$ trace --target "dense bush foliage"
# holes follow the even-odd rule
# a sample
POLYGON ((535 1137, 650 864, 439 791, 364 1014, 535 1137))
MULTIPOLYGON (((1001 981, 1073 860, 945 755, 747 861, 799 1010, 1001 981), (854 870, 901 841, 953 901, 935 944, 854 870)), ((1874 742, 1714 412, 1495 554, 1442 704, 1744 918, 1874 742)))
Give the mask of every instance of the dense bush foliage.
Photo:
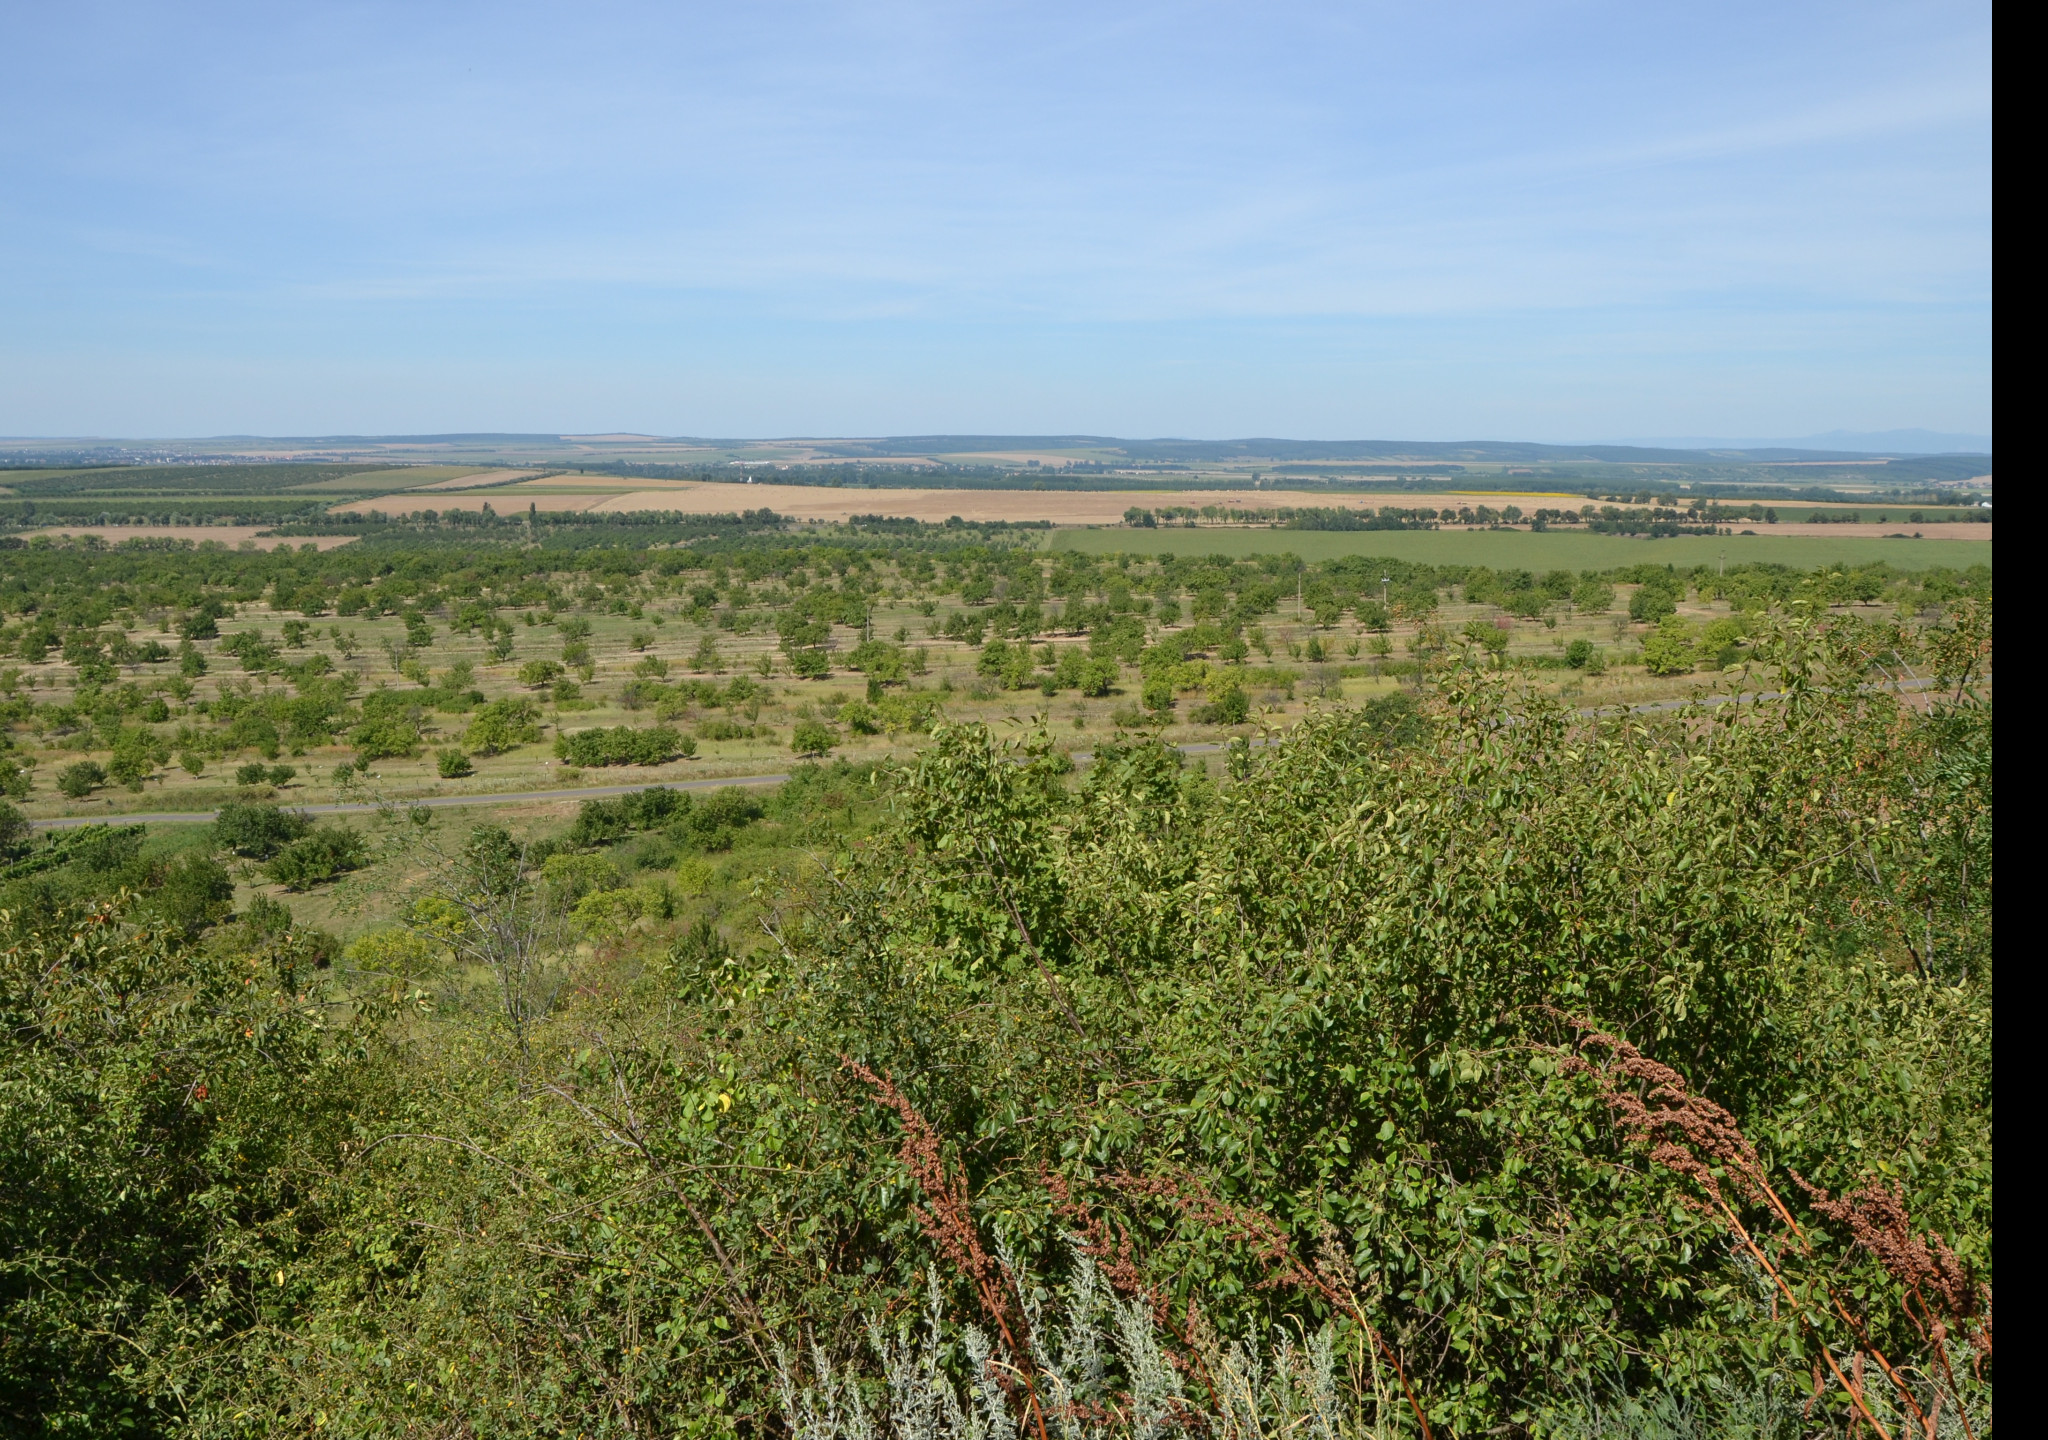
POLYGON ((554 746, 556 757, 572 765, 586 767, 617 765, 658 765, 695 751, 695 742, 670 726, 656 726, 643 729, 621 726, 608 728, 601 727, 557 734, 554 746))
MULTIPOLYGON (((1928 637, 1836 618, 1765 627, 1750 648, 1783 698, 1660 715, 1589 718, 1514 690, 1512 677, 1447 661, 1423 699, 1326 710, 1269 746, 1235 746, 1218 781, 1151 741, 1106 742, 1080 776, 1043 741, 946 726, 907 769, 809 766, 779 792, 593 800, 560 841, 525 845, 494 829, 431 855, 408 926, 358 944, 345 1023, 321 1021, 301 946, 234 925, 197 942, 120 909, 10 908, 3 965, 6 1211, 0 1386, 23 1433, 344 1429, 354 1433, 779 1434, 783 1368, 810 1394, 880 1370, 874 1347, 922 1312, 936 1266, 941 1333, 930 1363, 972 1390, 970 1319, 1013 1381, 1007 1414, 1030 1416, 1032 1274, 1080 1309, 1074 1234, 1204 1408, 1202 1356, 1271 1354, 1281 1335, 1324 1336, 1358 1433, 1417 1433, 1403 1382, 1437 1434, 1568 1433, 1616 1386, 1650 1409, 1816 1390, 1799 1432, 1844 1428, 1859 1403, 1898 1417, 1908 1401, 1853 1379, 1890 1355, 1913 1385, 1988 1415, 1992 1202, 1991 711, 1960 680, 1988 650, 1988 613, 1965 603, 1928 637), (1870 683, 1909 651, 1946 679, 1931 705, 1870 683), (626 881, 671 865, 685 891, 626 881)), ((1136 1350, 1103 1359, 1106 1395, 1137 1396, 1136 1350)))
POLYGON ((359 1039, 323 1024, 316 999, 300 990, 299 943, 290 934, 248 952, 193 947, 180 932, 135 927, 116 907, 63 906, 0 913, 9 933, 0 968, 0 1237, 0 1427, 12 1435, 154 1435, 187 1429, 234 1431, 235 1394, 246 1384, 239 1351, 267 1326, 287 1322, 307 1298, 283 1277, 315 1238, 320 1212, 308 1208, 359 1122, 351 1117, 350 1087, 366 1074, 359 1039))
POLYGON ((359 832, 338 825, 316 827, 277 849, 264 868, 268 877, 288 890, 303 891, 363 866, 369 858, 369 846, 359 832))
POLYGON ((305 835, 312 826, 312 820, 302 812, 286 810, 272 804, 249 802, 229 802, 218 811, 212 825, 212 837, 219 846, 245 857, 267 861, 285 846, 305 835))

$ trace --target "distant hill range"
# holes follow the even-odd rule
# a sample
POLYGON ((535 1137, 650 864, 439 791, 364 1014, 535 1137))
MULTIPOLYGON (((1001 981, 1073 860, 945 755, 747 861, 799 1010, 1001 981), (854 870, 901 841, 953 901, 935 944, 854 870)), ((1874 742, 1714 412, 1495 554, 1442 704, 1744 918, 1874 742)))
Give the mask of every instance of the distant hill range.
MULTIPOLYGON (((1732 458, 1762 461, 1811 460, 1864 460, 1889 456, 1989 452, 1989 437, 1941 437, 1925 431, 1888 432, 1917 438, 1913 445, 1820 444, 1828 436, 1799 441, 1639 441, 1567 445, 1487 440, 1444 442, 1373 440, 1324 441, 1258 437, 1231 440, 1133 439, 1084 435, 1038 436, 939 435, 866 439, 790 439, 820 452, 854 458, 893 458, 980 453, 1077 450, 1113 451, 1137 462, 1230 463, 1312 461, 1519 463, 1551 464, 1576 462, 1697 464, 1732 458), (1920 441, 1950 438, 1973 443, 1944 448, 1920 441)), ((712 445, 736 445, 748 442, 714 441, 712 445)), ((1859 440, 1877 440, 1876 436, 1851 436, 1859 440)))
POLYGON ((1771 451, 1810 450, 1888 455, 1991 454, 1992 438, 1988 435, 1936 432, 1923 429, 1898 429, 1878 432, 1838 430, 1803 437, 1770 439, 1744 438, 1686 437, 1635 438, 1620 443, 1631 446, 1709 451, 1771 451))
POLYGON ((1840 431, 1783 441, 1703 439, 1563 445, 1511 440, 1452 441, 1128 438, 1093 435, 924 435, 873 437, 710 438, 629 433, 579 434, 479 432, 379 436, 0 439, 0 488, 17 497, 127 493, 255 493, 303 482, 283 473, 310 463, 335 467, 333 481, 361 472, 365 495, 405 486, 394 466, 516 467, 666 481, 750 478, 770 472, 783 483, 886 486, 1112 488, 1186 483, 1210 489, 1282 484, 1514 487, 1527 484, 1590 493, 1658 485, 1705 495, 1714 487, 1777 487, 1781 498, 1837 499, 1830 486, 1985 488, 1993 469, 1988 437, 1902 430, 1874 433, 1840 431), (34 481, 19 474, 34 469, 130 472, 34 481))
POLYGON ((795 449, 820 457, 873 460, 1088 452, 1138 463, 1377 462, 1552 464, 1577 462, 1702 464, 1734 459, 1756 462, 1863 460, 1892 456, 1991 454, 1990 437, 1913 429, 1878 432, 1837 431, 1791 439, 1687 437, 1566 445, 1506 440, 1435 441, 1353 440, 1124 438, 1094 435, 934 435, 871 437, 718 438, 617 433, 590 435, 500 432, 289 437, 229 436, 178 439, 0 438, 0 456, 27 451, 80 456, 103 455, 117 463, 231 458, 393 460, 468 456, 574 462, 574 458, 693 451, 741 455, 795 449))

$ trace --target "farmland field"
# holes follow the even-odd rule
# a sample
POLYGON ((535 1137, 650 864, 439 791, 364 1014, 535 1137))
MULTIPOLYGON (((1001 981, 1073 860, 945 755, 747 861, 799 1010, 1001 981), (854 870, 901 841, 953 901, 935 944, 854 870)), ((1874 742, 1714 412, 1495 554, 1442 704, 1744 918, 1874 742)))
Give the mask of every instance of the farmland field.
POLYGON ((1984 540, 1900 540, 1877 537, 1807 536, 1803 526, 1780 525, 1773 534, 1648 539, 1555 531, 1322 532, 1247 528, 1062 529, 1046 539, 1047 548, 1098 556, 1117 553, 1244 556, 1285 551, 1313 561, 1350 556, 1386 556, 1424 564, 1591 569, 1640 564, 1702 565, 1764 563, 1802 567, 1881 563, 1904 569, 1959 568, 1991 563, 1990 525, 1981 526, 1984 540))
POLYGON ((482 467, 434 465, 415 466, 361 470, 344 475, 330 476, 290 487, 294 492, 359 494, 422 488, 435 484, 462 480, 485 472, 482 467))
MULTIPOLYGON (((542 511, 590 510, 603 511, 671 510, 679 513, 716 514, 766 507, 798 519, 843 522, 859 514, 877 514, 937 523, 954 516, 970 522, 1049 522, 1062 525, 1118 524, 1128 508, 1178 505, 1253 508, 1320 506, 1350 509, 1417 503, 1415 495, 1267 490, 1161 491, 914 488, 688 481, 631 483, 612 476, 571 474, 506 485, 476 496, 443 495, 455 485, 435 486, 434 490, 353 501, 335 507, 338 512, 403 514, 411 510, 490 503, 504 513, 532 504, 542 511)), ((1431 504, 1500 503, 1502 494, 1464 495, 1448 492, 1429 496, 1431 504)), ((1510 491, 1508 500, 1562 505, 1577 500, 1569 496, 1532 496, 1510 491)))

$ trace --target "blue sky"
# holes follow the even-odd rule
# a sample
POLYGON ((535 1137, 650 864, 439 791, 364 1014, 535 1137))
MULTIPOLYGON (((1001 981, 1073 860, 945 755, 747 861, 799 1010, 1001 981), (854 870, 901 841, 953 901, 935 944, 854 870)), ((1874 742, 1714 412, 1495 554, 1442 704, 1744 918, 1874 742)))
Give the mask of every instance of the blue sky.
POLYGON ((197 435, 627 430, 724 436, 990 432, 1580 440, 1652 434, 1799 435, 1832 428, 1991 431, 1990 16, 1988 4, 1062 5, 409 4, 8 6, 0 26, 0 434, 197 435))

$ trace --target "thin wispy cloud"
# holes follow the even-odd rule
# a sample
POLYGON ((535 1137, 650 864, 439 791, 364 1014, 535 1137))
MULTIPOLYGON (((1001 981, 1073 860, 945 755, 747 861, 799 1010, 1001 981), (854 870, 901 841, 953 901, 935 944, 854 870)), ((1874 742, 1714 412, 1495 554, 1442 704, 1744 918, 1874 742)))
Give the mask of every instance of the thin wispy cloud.
POLYGON ((1274 430, 1485 433, 1550 405, 1544 435, 1926 425, 1989 430, 1989 11, 1985 6, 1738 6, 1680 13, 1583 3, 1461 6, 640 6, 62 7, 9 19, 16 80, 0 103, 0 430, 402 428, 409 415, 449 426, 742 431, 809 415, 806 430, 920 428, 1074 429, 1085 407, 1124 431, 1274 430), (100 357, 99 382, 68 393, 37 367, 50 348, 100 357), (188 385, 218 366, 220 400, 182 426, 155 396, 188 385), (1692 414, 1693 397, 1748 392, 1787 417, 1692 414), (338 362, 355 374, 346 402, 323 399, 312 377, 338 362), (1661 347, 1662 399, 1641 391, 1643 336, 1661 347), (585 410, 584 387, 659 413, 585 410), (281 378, 252 395, 242 367, 281 378), (524 364, 534 381, 488 397, 524 364), (552 392, 565 413, 525 413, 552 392), (1417 409, 1423 374, 1443 392, 1417 409), (1103 366, 1071 352, 1084 334, 1103 366), (725 357, 707 389, 704 353, 725 357))

